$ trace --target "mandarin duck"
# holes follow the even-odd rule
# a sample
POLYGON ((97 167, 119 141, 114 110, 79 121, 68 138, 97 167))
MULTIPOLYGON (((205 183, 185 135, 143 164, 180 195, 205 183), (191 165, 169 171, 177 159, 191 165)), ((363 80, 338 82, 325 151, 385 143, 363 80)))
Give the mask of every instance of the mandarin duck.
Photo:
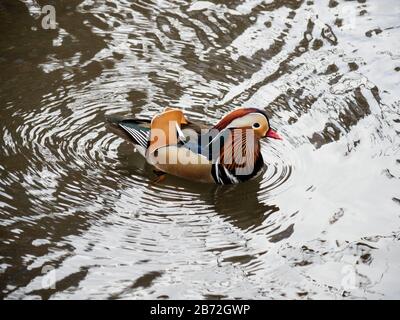
POLYGON ((260 139, 267 137, 277 139, 282 139, 270 126, 267 114, 262 110, 254 108, 243 108, 237 109, 227 114, 214 126, 210 128, 189 121, 180 109, 165 108, 163 112, 155 115, 151 120, 145 119, 135 119, 109 120, 110 126, 113 132, 133 143, 137 151, 145 158, 148 163, 156 168, 155 173, 164 178, 166 173, 194 181, 209 183, 226 184, 234 184, 248 180, 256 176, 264 166, 260 144, 260 139))

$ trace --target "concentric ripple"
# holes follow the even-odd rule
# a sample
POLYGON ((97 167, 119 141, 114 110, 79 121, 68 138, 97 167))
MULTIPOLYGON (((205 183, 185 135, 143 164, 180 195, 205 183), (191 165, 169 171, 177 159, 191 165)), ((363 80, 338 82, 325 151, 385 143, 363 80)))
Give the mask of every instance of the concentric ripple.
POLYGON ((398 298, 399 216, 399 105, 399 54, 395 45, 399 37, 398 16, 400 9, 395 0, 386 0, 378 7, 369 0, 348 3, 340 1, 234 1, 227 4, 220 1, 108 1, 60 0, 55 4, 58 20, 57 30, 42 30, 38 11, 42 1, 3 0, 0 4, 0 28, 7 31, 0 40, 0 133, 2 140, 0 147, 0 297, 8 299, 108 298, 115 299, 146 298, 172 299, 177 298, 221 299, 252 298, 398 298), (283 141, 262 141, 265 169, 256 179, 239 185, 225 186, 199 184, 169 176, 162 183, 154 183, 153 169, 125 142, 107 130, 104 120, 111 115, 150 118, 166 106, 182 108, 190 119, 212 125, 235 107, 254 107, 267 111, 272 126, 284 137, 283 141), (350 270, 357 280, 352 288, 343 287, 343 274, 350 270))

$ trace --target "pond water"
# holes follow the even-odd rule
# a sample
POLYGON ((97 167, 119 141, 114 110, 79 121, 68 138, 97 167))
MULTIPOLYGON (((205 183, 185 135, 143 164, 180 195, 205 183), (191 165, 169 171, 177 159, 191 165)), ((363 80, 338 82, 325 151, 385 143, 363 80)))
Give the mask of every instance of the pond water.
POLYGON ((400 2, 395 0, 375 1, 285 1, 237 0, 231 1, 25 0, 0 0, 0 299, 112 299, 157 298, 161 299, 194 298, 321 299, 400 298, 400 46, 400 2), (227 112, 237 107, 255 107, 265 110, 284 141, 263 141, 262 151, 267 167, 263 175, 252 181, 233 186, 218 186, 194 183, 169 176, 163 182, 155 183, 152 170, 129 144, 106 129, 105 118, 111 115, 150 117, 167 106, 182 108, 189 118, 213 125, 227 112), (54 4, 57 24, 55 29, 43 29, 41 7, 54 4))

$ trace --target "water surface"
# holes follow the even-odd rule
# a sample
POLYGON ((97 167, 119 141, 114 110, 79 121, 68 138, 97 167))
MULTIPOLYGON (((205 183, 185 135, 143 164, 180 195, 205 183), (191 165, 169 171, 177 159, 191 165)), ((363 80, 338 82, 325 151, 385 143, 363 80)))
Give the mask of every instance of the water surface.
POLYGON ((259 0, 211 1, 46 0, 30 1, 1 0, 0 5, 0 297, 4 299, 65 299, 200 298, 321 299, 400 298, 400 115, 400 46, 400 4, 396 0, 374 1, 263 1, 259 0), (264 141, 261 148, 268 169, 256 180, 235 186, 215 186, 193 183, 169 176, 163 183, 154 184, 152 170, 129 145, 106 129, 105 118, 111 115, 150 117, 167 106, 183 108, 191 119, 213 124, 225 113, 237 107, 255 107, 265 109, 284 141, 264 141), (47 4, 55 5, 57 24, 56 30, 44 30, 41 25, 40 8, 47 4))

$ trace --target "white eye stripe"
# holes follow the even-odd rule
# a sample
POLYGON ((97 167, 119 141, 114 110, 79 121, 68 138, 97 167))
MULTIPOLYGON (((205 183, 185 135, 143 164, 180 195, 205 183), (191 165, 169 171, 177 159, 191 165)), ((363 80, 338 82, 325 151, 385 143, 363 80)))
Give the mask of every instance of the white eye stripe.
POLYGON ((257 113, 253 112, 241 117, 234 120, 226 127, 229 128, 233 128, 238 127, 236 128, 242 127, 246 127, 250 126, 253 127, 254 123, 258 123, 260 128, 264 122, 269 128, 269 123, 267 117, 261 113, 257 113))

